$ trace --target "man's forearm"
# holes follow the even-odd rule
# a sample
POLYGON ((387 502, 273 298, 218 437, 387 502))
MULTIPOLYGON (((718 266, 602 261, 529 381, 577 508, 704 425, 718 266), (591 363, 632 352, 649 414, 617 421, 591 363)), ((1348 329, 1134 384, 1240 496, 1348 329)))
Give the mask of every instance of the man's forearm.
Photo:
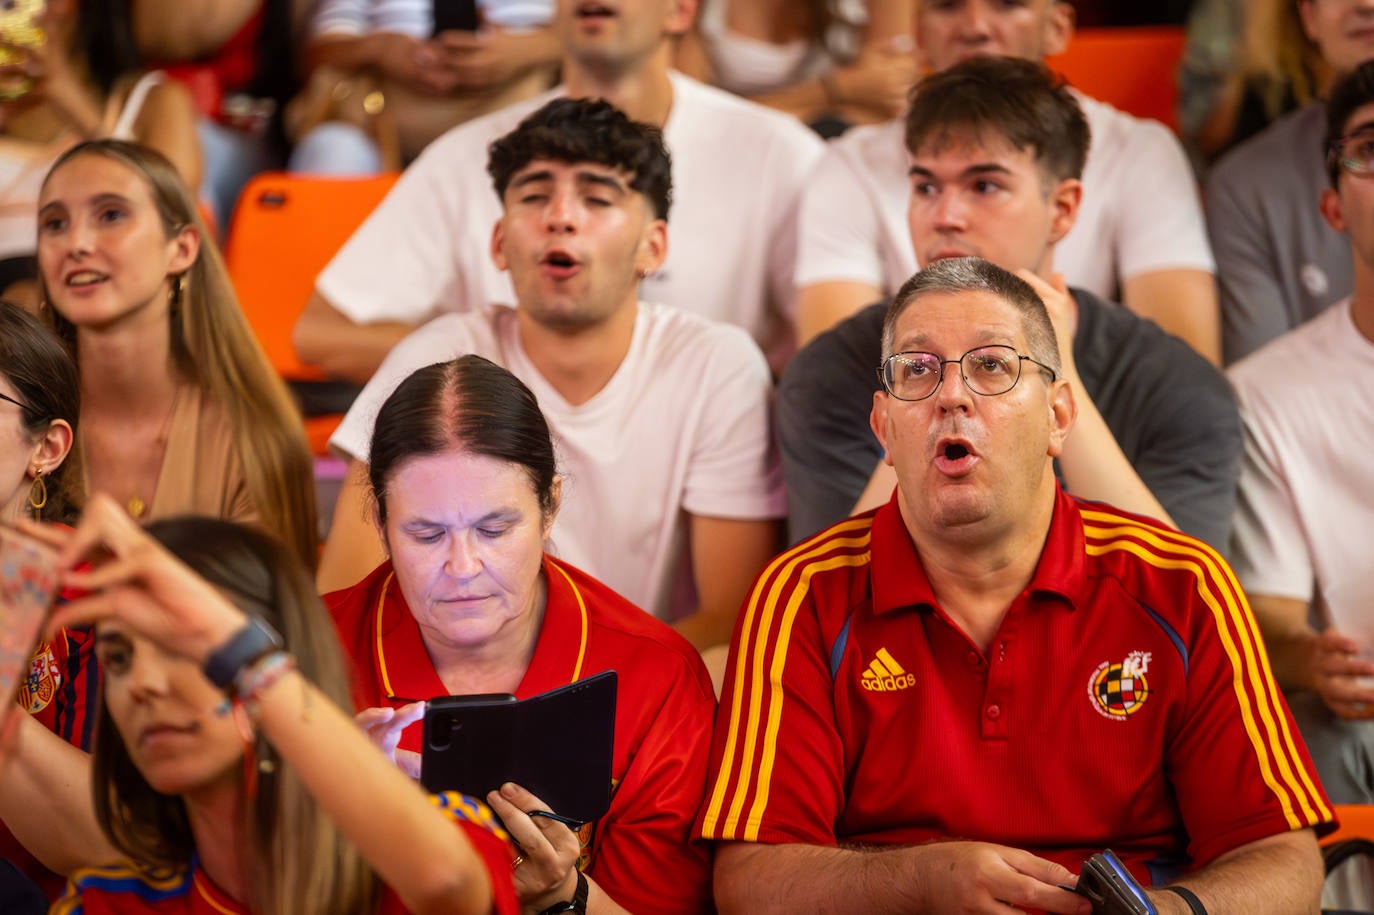
MULTIPOLYGON (((1205 868, 1177 882, 1194 893, 1212 915, 1316 915, 1320 910, 1320 896, 1324 873, 1320 852, 1312 831, 1306 829, 1273 836, 1247 844, 1222 856, 1205 868)), ((1181 896, 1156 889, 1150 893, 1162 915, 1190 915, 1191 910, 1181 896)))
POLYGON ((303 362, 316 366, 331 376, 363 384, 369 380, 392 347, 415 328, 400 322, 383 322, 371 324, 356 324, 334 308, 319 295, 315 293, 302 313, 293 331, 292 341, 298 357, 303 362))

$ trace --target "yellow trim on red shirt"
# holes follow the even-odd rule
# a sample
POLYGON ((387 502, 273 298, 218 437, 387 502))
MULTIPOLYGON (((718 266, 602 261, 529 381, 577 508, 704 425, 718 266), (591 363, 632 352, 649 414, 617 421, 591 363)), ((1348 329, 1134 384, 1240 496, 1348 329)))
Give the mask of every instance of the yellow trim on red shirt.
POLYGON ((380 595, 374 612, 375 620, 375 653, 378 671, 384 691, 385 696, 389 697, 395 695, 389 678, 383 646, 383 611, 390 584, 394 578, 395 572, 391 571, 387 576, 380 591, 380 595))
POLYGON ((220 902, 206 885, 199 871, 196 871, 193 876, 193 885, 200 897, 215 910, 226 915, 241 915, 242 909, 232 908, 226 904, 220 902))
POLYGON ((581 679, 581 673, 586 652, 589 633, 589 614, 582 594, 566 571, 550 559, 548 565, 557 571, 567 582, 572 591, 580 613, 580 641, 571 683, 581 679))
POLYGON ((1244 727, 1252 745, 1263 780, 1278 799, 1291 829, 1313 826, 1332 819, 1332 813, 1302 762, 1291 730, 1280 708, 1277 689, 1256 623, 1234 574, 1215 551, 1198 541, 1173 535, 1161 529, 1148 527, 1132 519, 1080 506, 1089 556, 1120 550, 1127 551, 1154 567, 1192 572, 1201 602, 1211 610, 1218 636, 1232 667, 1234 691, 1244 727), (1294 809, 1294 798, 1301 809, 1301 817, 1294 809), (1247 679, 1255 698, 1244 688, 1247 679), (1094 527, 1092 522, 1114 526, 1094 527))

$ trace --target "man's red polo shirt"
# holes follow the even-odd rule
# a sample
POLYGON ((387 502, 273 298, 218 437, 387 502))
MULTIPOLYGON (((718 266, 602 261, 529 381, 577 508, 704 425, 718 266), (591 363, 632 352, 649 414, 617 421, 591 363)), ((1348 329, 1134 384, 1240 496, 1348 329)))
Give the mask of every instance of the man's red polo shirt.
POLYGON ((1110 845, 1141 879, 1150 880, 1145 864, 1199 867, 1229 849, 1270 834, 1332 822, 1332 812, 1271 674, 1255 622, 1229 566, 1202 542, 1100 504, 1080 503, 1060 492, 1043 552, 1030 584, 1011 606, 985 653, 941 611, 895 502, 839 524, 777 557, 759 578, 737 625, 719 715, 700 834, 708 839, 768 842, 910 844, 955 836, 1023 848, 1077 871, 1087 856, 1110 845))

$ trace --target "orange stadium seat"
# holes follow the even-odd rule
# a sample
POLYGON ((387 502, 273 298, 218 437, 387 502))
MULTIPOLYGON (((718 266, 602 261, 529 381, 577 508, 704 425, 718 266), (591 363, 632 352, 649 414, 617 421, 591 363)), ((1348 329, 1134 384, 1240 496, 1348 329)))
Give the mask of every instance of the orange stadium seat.
MULTIPOLYGON (((316 276, 393 185, 399 173, 356 178, 318 177, 271 172, 258 175, 244 188, 232 219, 225 253, 227 265, 243 310, 274 368, 288 381, 319 381, 325 376, 296 357, 290 333, 312 292, 316 276)), ((341 417, 336 415, 307 417, 307 433, 315 454, 326 454, 325 443, 341 417)))
POLYGON ((1084 93, 1137 116, 1159 120, 1172 129, 1177 129, 1177 70, 1184 51, 1185 35, 1181 26, 1143 26, 1139 27, 1087 28, 1076 31, 1066 52, 1046 59, 1046 64, 1084 93))

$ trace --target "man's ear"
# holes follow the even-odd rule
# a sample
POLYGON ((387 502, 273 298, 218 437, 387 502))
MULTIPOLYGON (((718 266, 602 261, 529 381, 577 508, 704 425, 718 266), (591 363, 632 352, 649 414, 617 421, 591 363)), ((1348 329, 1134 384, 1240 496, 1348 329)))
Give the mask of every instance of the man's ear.
POLYGON ((499 219, 494 223, 490 244, 490 255, 497 269, 504 272, 508 269, 508 262, 503 251, 504 233, 503 219, 499 219))
POLYGON ((1077 407, 1072 390, 1068 382, 1061 379, 1052 383, 1048 404, 1048 417, 1050 428, 1050 434, 1047 452, 1050 457, 1058 457, 1063 451, 1064 443, 1072 429, 1077 415, 1077 407))
POLYGON ((892 461, 886 438, 888 411, 890 400, 885 391, 875 391, 873 397, 873 404, 870 414, 870 428, 884 449, 883 462, 892 466, 892 461))
POLYGON ((1051 234, 1051 242, 1056 244, 1066 236, 1076 221, 1082 197, 1082 184, 1080 180, 1071 178, 1062 180, 1051 190, 1049 200, 1052 211, 1051 234))
POLYGON ((1065 0, 1049 0, 1050 6, 1047 14, 1043 47, 1044 57, 1063 53, 1067 48, 1072 38, 1076 23, 1076 15, 1073 5, 1065 0))
POLYGON ((1339 194, 1335 189, 1328 187, 1323 189, 1322 193, 1319 199, 1319 208, 1327 223, 1335 230, 1339 232, 1345 232, 1347 227, 1339 194))
POLYGON ((667 224, 663 219, 654 219, 646 227, 635 258, 635 267, 639 277, 643 278, 657 271, 662 265, 667 256, 668 246, 667 224))

